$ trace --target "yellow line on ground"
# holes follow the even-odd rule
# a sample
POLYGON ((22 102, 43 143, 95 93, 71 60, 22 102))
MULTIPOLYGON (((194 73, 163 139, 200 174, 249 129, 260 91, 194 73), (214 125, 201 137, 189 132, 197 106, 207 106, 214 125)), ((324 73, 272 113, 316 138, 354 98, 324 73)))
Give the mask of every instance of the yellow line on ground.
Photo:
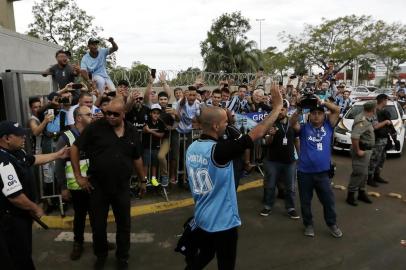
MULTIPOLYGON (((194 199, 190 198, 180 200, 167 202, 155 203, 131 207, 131 216, 134 217, 166 211, 173 209, 186 207, 194 204, 193 200, 194 199)), ((47 224, 49 228, 56 229, 64 229, 71 230, 73 227, 73 216, 68 216, 64 217, 58 216, 45 216, 40 219, 47 224)), ((258 179, 244 184, 239 186, 238 192, 260 187, 264 184, 262 179, 258 179)), ((112 212, 113 211, 109 211, 108 218, 108 222, 114 222, 114 216, 112 212)), ((87 219, 87 225, 89 222, 87 219)))

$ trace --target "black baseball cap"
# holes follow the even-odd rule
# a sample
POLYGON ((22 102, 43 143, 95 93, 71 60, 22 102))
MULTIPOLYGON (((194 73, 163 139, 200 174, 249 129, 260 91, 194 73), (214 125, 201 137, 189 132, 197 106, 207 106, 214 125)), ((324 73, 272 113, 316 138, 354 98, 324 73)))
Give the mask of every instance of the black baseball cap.
POLYGON ((93 37, 88 40, 88 45, 91 44, 97 44, 101 42, 96 38, 93 37))
POLYGON ((129 87, 129 82, 126 80, 120 80, 117 85, 119 85, 117 86, 123 85, 127 87, 129 87))
POLYGON ((318 111, 325 112, 325 106, 323 105, 317 104, 317 105, 310 108, 310 112, 316 111, 316 110, 318 111))
POLYGON ((18 136, 22 136, 27 134, 29 129, 23 128, 19 125, 19 123, 11 121, 3 121, 1 122, 0 123, 0 137, 4 137, 3 136, 12 134, 18 136))

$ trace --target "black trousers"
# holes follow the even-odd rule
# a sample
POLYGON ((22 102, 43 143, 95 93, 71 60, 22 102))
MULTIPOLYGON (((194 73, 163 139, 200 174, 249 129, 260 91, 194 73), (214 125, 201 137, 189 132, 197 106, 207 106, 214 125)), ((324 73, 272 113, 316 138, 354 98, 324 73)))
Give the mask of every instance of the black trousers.
POLYGON ((95 255, 100 258, 107 257, 108 253, 107 238, 107 232, 106 232, 109 207, 111 204, 114 215, 117 229, 116 234, 116 257, 121 260, 128 260, 129 256, 131 220, 130 215, 130 193, 129 189, 124 189, 113 194, 100 188, 96 187, 90 194, 90 216, 93 234, 93 247, 95 255))
POLYGON ((232 270, 235 268, 235 264, 237 251, 238 231, 237 227, 231 229, 223 231, 211 233, 198 228, 196 230, 194 233, 194 241, 196 244, 198 249, 198 253, 194 258, 187 262, 188 263, 187 270, 198 270, 203 269, 216 255, 217 259, 218 270, 232 270))
POLYGON ((8 214, 0 217, 0 261, 1 269, 20 270, 31 270, 35 268, 32 258, 32 219, 28 217, 13 216, 8 214))
POLYGON ((81 190, 70 190, 74 213, 73 229, 74 235, 74 240, 76 243, 83 244, 84 238, 84 234, 86 219, 86 217, 89 212, 90 197, 88 192, 81 190))

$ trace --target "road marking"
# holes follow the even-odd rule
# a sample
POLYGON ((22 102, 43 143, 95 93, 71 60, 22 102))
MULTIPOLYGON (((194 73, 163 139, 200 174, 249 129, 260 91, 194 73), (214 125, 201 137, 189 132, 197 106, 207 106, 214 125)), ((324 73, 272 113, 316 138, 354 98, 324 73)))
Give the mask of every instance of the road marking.
MULTIPOLYGON (((131 217, 136 217, 144 215, 158 213, 164 211, 191 206, 195 203, 192 198, 185 199, 174 201, 155 203, 131 207, 131 217)), ((50 227, 48 228, 57 229, 67 229, 72 230, 73 226, 73 216, 68 216, 64 217, 58 216, 45 216, 40 219, 50 227)), ((244 184, 239 186, 238 191, 239 192, 263 186, 263 179, 259 179, 244 184)), ((107 222, 114 222, 115 220, 112 211, 109 211, 107 222)), ((89 220, 87 219, 85 224, 90 225, 89 220)), ((35 224, 37 223, 34 223, 37 228, 41 228, 35 224)))
MULTIPOLYGON (((152 243, 154 240, 154 233, 131 233, 130 236, 130 242, 133 243, 152 243)), ((73 232, 62 232, 53 240, 56 242, 72 242, 74 241, 74 237, 73 232)), ((107 239, 109 243, 115 243, 116 241, 116 233, 107 233, 107 239)), ((92 243, 92 234, 90 233, 84 233, 84 242, 92 243)))

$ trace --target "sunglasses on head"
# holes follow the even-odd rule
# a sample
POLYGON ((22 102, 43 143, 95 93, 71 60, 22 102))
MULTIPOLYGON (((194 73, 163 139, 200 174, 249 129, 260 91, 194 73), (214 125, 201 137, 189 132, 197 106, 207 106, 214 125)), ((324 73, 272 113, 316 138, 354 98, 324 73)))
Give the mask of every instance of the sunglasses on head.
POLYGON ((110 110, 106 111, 106 115, 109 116, 119 117, 121 114, 117 112, 109 111, 110 110))

